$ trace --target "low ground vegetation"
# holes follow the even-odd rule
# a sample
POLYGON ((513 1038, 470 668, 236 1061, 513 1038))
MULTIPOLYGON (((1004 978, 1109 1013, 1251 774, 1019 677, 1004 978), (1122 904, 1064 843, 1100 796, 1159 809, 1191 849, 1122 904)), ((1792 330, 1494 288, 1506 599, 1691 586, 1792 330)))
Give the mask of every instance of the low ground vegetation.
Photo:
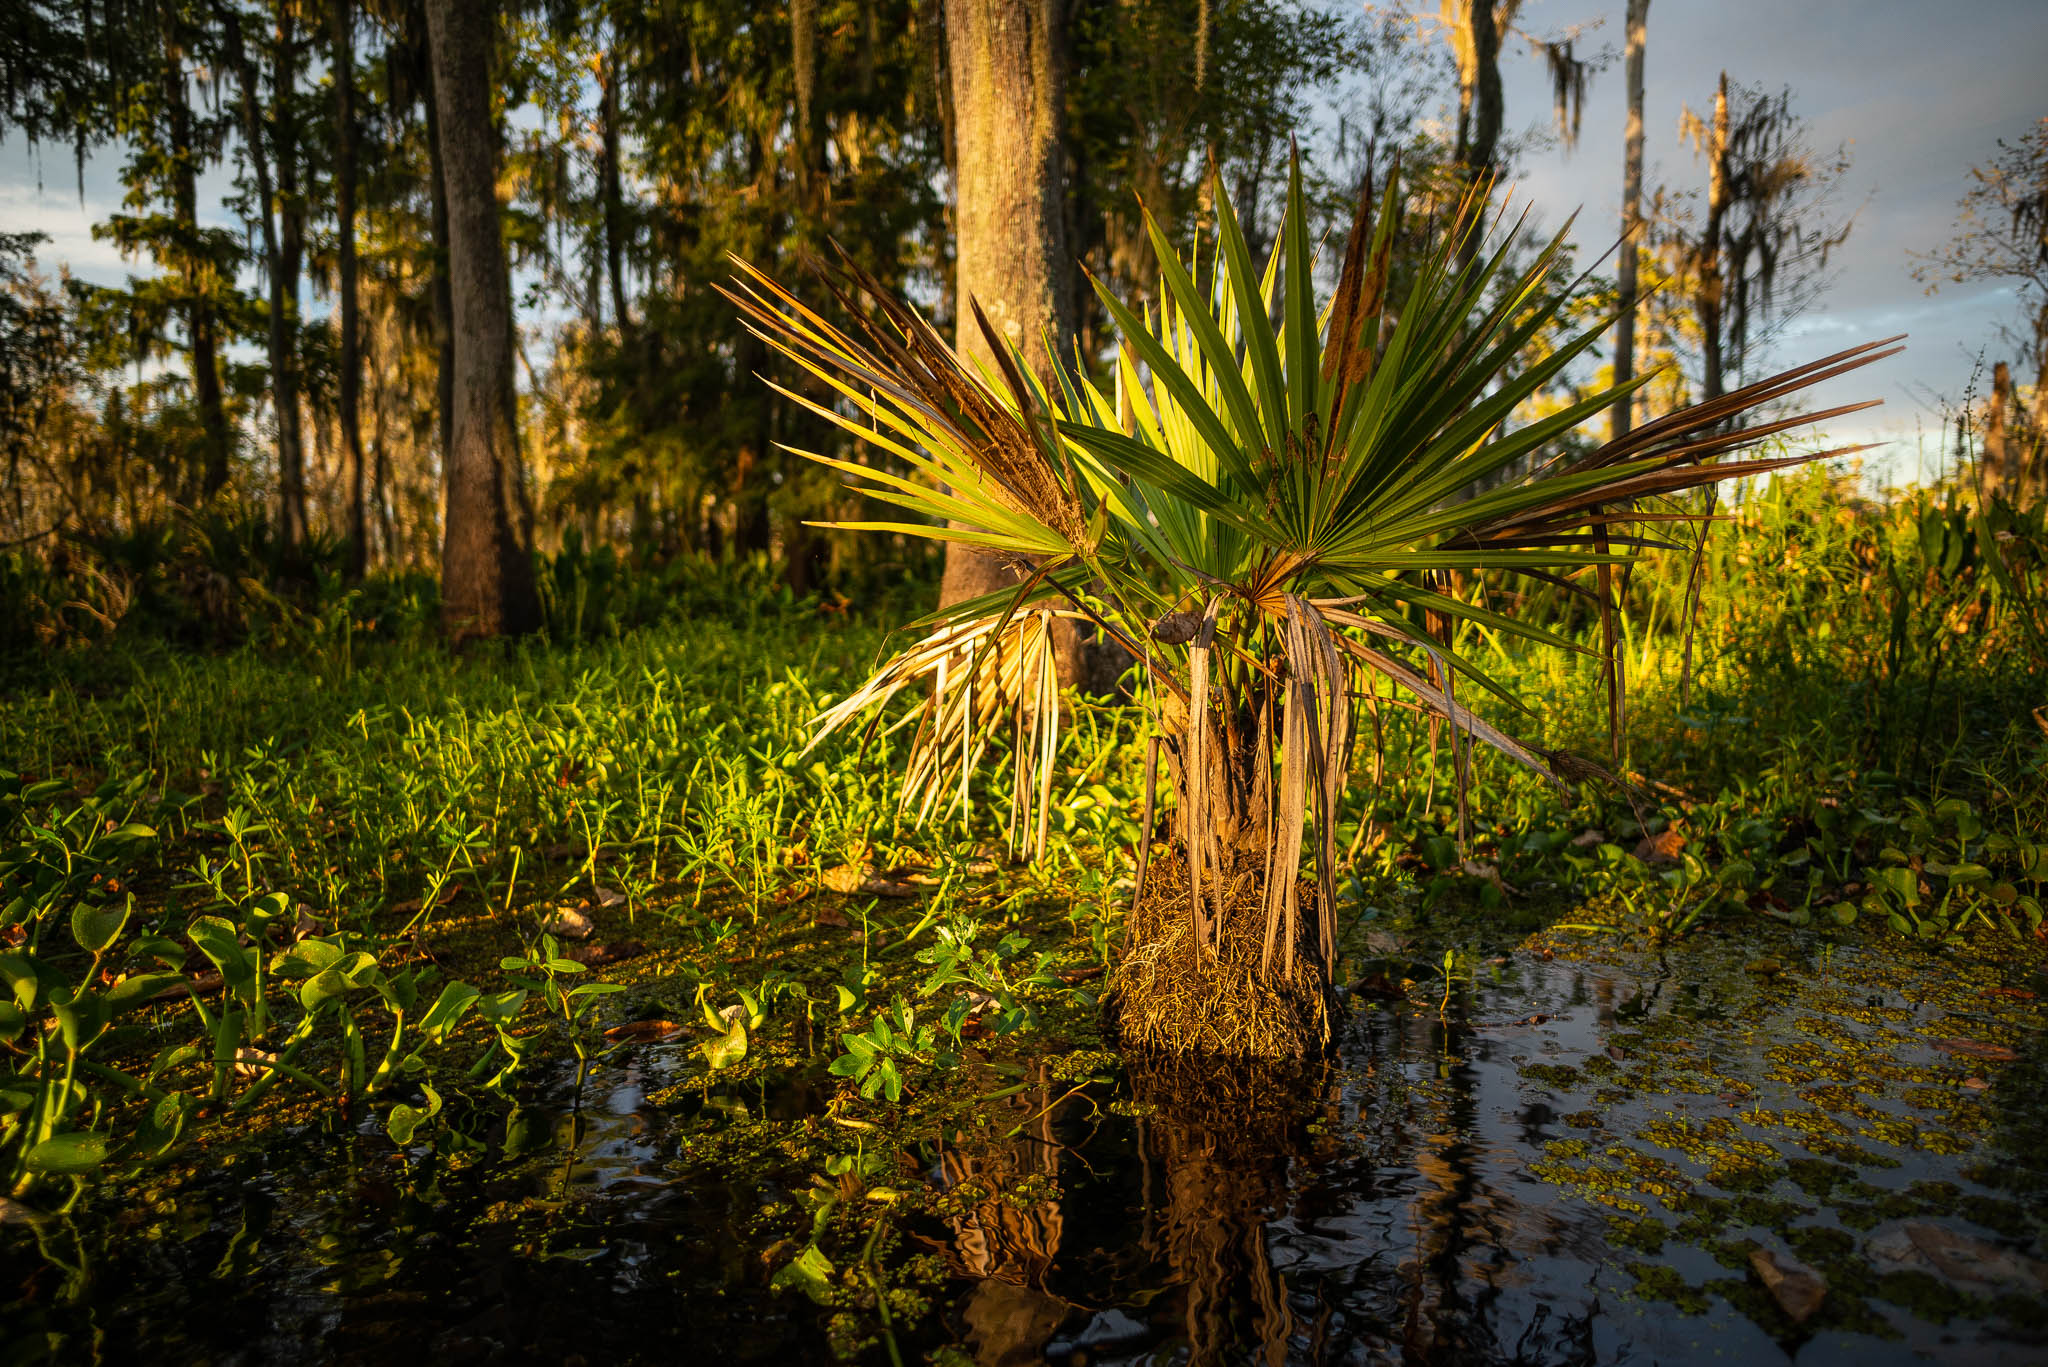
MULTIPOLYGON (((842 732, 807 750, 813 717, 857 685, 886 647, 877 612, 787 590, 743 568, 646 584, 591 560, 554 564, 555 601, 579 605, 547 639, 453 656, 427 642, 434 614, 415 584, 267 604, 266 628, 218 650, 167 644, 139 613, 45 653, 12 679, 0 716, 0 1161, 14 1211, 54 1210, 317 1117, 378 1124, 399 1152, 485 1153, 512 1140, 523 1097, 650 1041, 695 1045, 671 1100, 701 1107, 705 1151, 785 1149, 795 1140, 765 1121, 719 1125, 716 1099, 792 1076, 814 1080, 828 1125, 799 1124, 820 1182, 776 1262, 779 1278, 834 1305, 873 1299, 846 1254, 896 1202, 926 1200, 868 1164, 882 1132, 973 1127, 993 1094, 1014 1095, 1033 1060, 1064 1058, 1063 1089, 1093 1087, 1119 1066, 1098 998, 1124 932, 1142 804, 1141 713, 1118 698, 1074 699, 1051 782, 1044 857, 1013 861, 1001 765, 962 814, 919 828, 899 812, 901 731, 842 732)), ((1711 530, 1704 555, 1654 554, 1632 574, 1638 628, 1623 644, 1631 699, 1629 786, 1560 796, 1526 774, 1479 760, 1462 815, 1447 748, 1419 718, 1359 706, 1366 783, 1340 809, 1339 1006, 1385 991, 1455 1014, 1483 951, 1531 931, 1686 942, 1764 917, 1811 936, 2009 942, 2038 936, 2048 863, 2041 514, 1936 491, 1863 500, 1847 475, 1820 471, 1752 489, 1711 530), (1390 931, 1409 949, 1390 967, 1365 946, 1390 931)), ((1595 661, 1531 658, 1474 626, 1455 642, 1523 695, 1549 699, 1550 744, 1605 739, 1607 695, 1595 661)), ((1566 632, 1597 632, 1568 605, 1522 602, 1566 632)), ((864 589, 865 603, 928 591, 915 575, 864 589)))

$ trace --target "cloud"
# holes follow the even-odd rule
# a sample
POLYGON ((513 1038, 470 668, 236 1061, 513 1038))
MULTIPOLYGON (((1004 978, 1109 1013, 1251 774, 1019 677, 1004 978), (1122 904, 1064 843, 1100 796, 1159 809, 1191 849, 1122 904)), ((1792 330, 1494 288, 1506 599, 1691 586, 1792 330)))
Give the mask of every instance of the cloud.
POLYGON ((124 283, 129 274, 147 274, 148 268, 126 262, 112 243, 94 240, 90 228, 118 209, 118 204, 96 204, 89 199, 82 208, 75 193, 52 194, 24 184, 0 184, 0 219, 11 232, 41 232, 51 240, 35 249, 38 264, 45 272, 54 275, 59 264, 68 264, 76 277, 101 284, 116 285, 124 283))
MULTIPOLYGON (((1705 107, 1721 70, 1733 81, 1794 90, 1794 108, 1809 119, 1816 145, 1849 144, 1854 162, 1839 191, 1841 208, 1862 209, 1847 244, 1830 260, 1835 282, 1811 314, 1786 328, 1783 360, 1803 359, 1802 341, 1828 347, 1904 331, 1912 333, 1908 355, 1843 380, 1887 397, 1887 430, 1940 424, 1938 396, 1954 401, 1967 388, 1980 351, 1998 348, 1998 329, 2014 317, 2010 291, 1949 286, 1931 299, 1911 274, 1912 252, 1934 249, 1947 239, 1970 167, 1994 156, 1998 139, 2022 133, 2043 114, 2039 73, 2048 66, 2048 30, 2039 0, 1981 0, 1969 6, 1935 7, 1916 0, 1716 0, 1713 4, 1653 5, 1648 19, 1645 106, 1647 183, 1694 187, 1705 179, 1695 155, 1676 136, 1680 109, 1705 107)), ((1605 249, 1618 231, 1624 87, 1618 60, 1592 82, 1580 146, 1532 154, 1518 188, 1555 222, 1576 206, 1585 209, 1575 234, 1584 246, 1605 249)), ((1503 76, 1510 128, 1540 128, 1549 117, 1550 94, 1543 66, 1518 44, 1504 48, 1503 76)), ((1523 9, 1519 26, 1537 35, 1604 18, 1592 41, 1619 44, 1619 0, 1538 0, 1523 9)), ((1815 401, 1840 402, 1850 397, 1832 389, 1815 401)))

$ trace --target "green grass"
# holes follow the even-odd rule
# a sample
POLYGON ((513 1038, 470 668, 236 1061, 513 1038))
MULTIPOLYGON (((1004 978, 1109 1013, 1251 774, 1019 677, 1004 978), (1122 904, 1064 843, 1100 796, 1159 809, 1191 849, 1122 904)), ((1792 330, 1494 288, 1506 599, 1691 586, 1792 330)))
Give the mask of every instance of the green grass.
MULTIPOLYGON (((698 1035, 703 1093, 769 1066, 831 1065, 843 1114, 885 1121, 897 1099, 946 1104, 969 1040, 1050 1035, 1090 1048, 1088 969, 1113 955, 1138 827, 1138 714, 1108 701, 1078 705, 1054 784, 1053 849, 1039 867, 999 869, 1002 766, 977 782, 975 807, 919 832, 897 820, 899 733, 835 739, 806 757, 807 719, 859 681, 884 644, 871 620, 736 581, 719 610, 631 629, 599 612, 596 638, 450 656, 418 632, 372 626, 363 599, 339 599, 280 631, 220 653, 169 649, 138 634, 52 658, 0 707, 0 1087, 0 1163, 17 1195, 63 1200, 66 1178, 147 1166, 206 1136, 222 1122, 330 1097, 373 1109, 400 1143, 465 1142, 457 1118, 501 1111, 543 1061, 597 1058, 621 1021, 662 1019, 698 1035), (542 933, 559 911, 582 909, 614 956, 588 966, 542 933), (898 901, 831 889, 902 864, 921 895, 898 901)), ((1641 567, 1629 592, 1646 609, 1629 649, 1637 789, 1559 799, 1526 776, 1478 761, 1462 840, 1451 750, 1404 713, 1360 714, 1383 781, 1358 785, 1343 811, 1345 925, 1399 922, 1450 951, 1478 924, 1511 934, 1545 925, 1662 938, 1762 916, 1832 934, 2030 935, 2039 925, 2048 793, 2030 590, 2039 584, 2039 542, 2007 537, 2008 587, 1943 538, 1969 523, 1911 501, 1837 513, 1817 479, 1758 496, 1717 532, 1684 688, 1686 558, 1670 553, 1641 567)), ((1473 632, 1458 644, 1543 707, 1547 740, 1604 746, 1604 689, 1591 659, 1535 664, 1473 632)), ((1592 629, 1582 610, 1564 602, 1539 609, 1570 631, 1592 629)), ((1456 955, 1435 988, 1451 1010, 1456 955)))

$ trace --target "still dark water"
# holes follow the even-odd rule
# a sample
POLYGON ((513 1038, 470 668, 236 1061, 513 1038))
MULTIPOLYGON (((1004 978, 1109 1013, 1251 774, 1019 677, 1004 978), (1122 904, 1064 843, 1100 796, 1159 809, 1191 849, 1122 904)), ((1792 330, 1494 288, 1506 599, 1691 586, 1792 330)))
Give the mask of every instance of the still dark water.
MULTIPOLYGON (((1353 1001, 1334 1064, 1303 1081, 1136 1076, 1037 1113, 1068 1088, 1051 1082, 994 1105, 1015 1119, 895 1180, 993 1192, 907 1223, 887 1257, 943 1268, 921 1323, 840 1325, 872 1361, 1090 1364, 1183 1362, 1480 1364, 2048 1362, 2048 1088, 2037 947, 1987 961, 1860 939, 1837 946, 1788 936, 1740 941, 1703 936, 1665 954, 1537 940, 1478 962, 1447 1017, 1404 1000, 1353 1001), (1794 1280, 1774 1295, 1764 1272, 1790 1269, 1794 1280)), ((379 1131, 304 1132, 159 1191, 86 1201, 70 1218, 0 1231, 0 1361, 207 1363, 781 1363, 829 1360, 830 1316, 796 1291, 771 1291, 759 1214, 809 1179, 810 1169, 728 1175, 678 1158, 673 1109, 651 1103, 690 1048, 638 1045, 597 1075, 579 1117, 561 1105, 528 1107, 479 1161, 397 1154, 379 1131)), ((814 1083, 794 1078, 780 1091, 710 1098, 735 1127, 791 1122, 819 1106, 814 1083)), ((1381 941, 1365 975, 1400 978, 1400 946, 1381 941)))

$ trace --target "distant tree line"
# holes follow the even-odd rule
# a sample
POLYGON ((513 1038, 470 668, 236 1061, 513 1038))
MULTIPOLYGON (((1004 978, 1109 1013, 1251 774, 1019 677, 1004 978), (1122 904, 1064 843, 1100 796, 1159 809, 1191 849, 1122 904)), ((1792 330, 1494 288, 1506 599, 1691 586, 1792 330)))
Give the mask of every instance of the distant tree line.
MULTIPOLYGON (((437 567, 456 634, 520 631, 535 622, 531 554, 571 543, 627 546, 647 556, 773 554, 797 588, 814 587, 858 551, 810 523, 849 509, 839 485, 784 449, 836 449, 835 429, 755 380, 755 374, 822 402, 827 391, 770 355, 712 289, 739 255, 785 277, 806 258, 840 252, 926 310, 970 354, 992 359, 968 300, 1030 360, 1048 343, 1092 366, 1106 353, 1108 323, 1090 282, 1149 298, 1155 267, 1146 211, 1178 246, 1202 230, 1221 185, 1256 239, 1270 231, 1291 147, 1303 148, 1316 201, 1333 223, 1398 156, 1411 197, 1406 240, 1420 242, 1462 204, 1485 203, 1535 139, 1573 136, 1605 61, 1580 34, 1527 34, 1516 4, 1444 0, 1439 15, 1327 9, 1290 0, 671 0, 475 5, 446 0, 20 0, 0 40, 0 125, 57 154, 120 158, 125 203, 96 228, 140 269, 124 287, 91 286, 39 272, 30 236, 0 237, 0 420, 8 545, 137 525, 202 508, 262 509, 250 523, 279 570, 437 567), (1557 107, 1517 126, 1503 107, 1500 67, 1526 50, 1551 72, 1557 107)), ((1662 368, 1638 409, 1718 391, 1813 293, 1849 221, 1831 202, 1842 159, 1810 148, 1789 96, 1726 83, 1692 127, 1706 185, 1642 191, 1640 106, 1648 0, 1627 0, 1625 43, 1630 127, 1619 278, 1587 277, 1584 309, 1627 308, 1614 374, 1662 368)), ((949 567, 956 597, 991 571, 949 567)))

